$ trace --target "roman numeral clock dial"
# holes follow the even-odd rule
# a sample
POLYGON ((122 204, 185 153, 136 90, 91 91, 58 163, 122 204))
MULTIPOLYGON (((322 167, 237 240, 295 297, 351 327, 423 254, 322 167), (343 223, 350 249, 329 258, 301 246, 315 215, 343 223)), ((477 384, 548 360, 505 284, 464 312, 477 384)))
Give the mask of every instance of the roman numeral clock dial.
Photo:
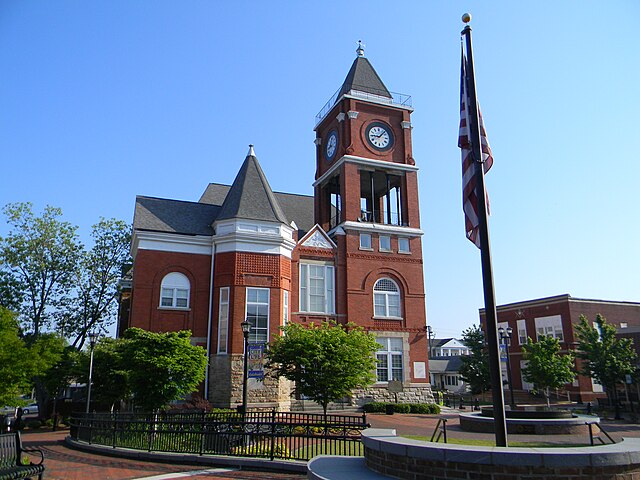
POLYGON ((366 139, 370 146, 379 151, 385 151, 391 148, 393 144, 393 135, 389 126, 380 122, 372 122, 367 128, 365 134, 366 139))

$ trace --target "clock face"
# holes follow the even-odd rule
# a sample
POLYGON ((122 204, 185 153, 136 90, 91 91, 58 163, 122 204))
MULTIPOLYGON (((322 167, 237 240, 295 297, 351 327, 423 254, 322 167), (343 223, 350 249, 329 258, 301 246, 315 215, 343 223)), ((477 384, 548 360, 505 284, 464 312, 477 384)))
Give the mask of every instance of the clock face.
POLYGON ((338 139, 337 132, 334 130, 329 133, 325 149, 325 152, 327 160, 331 161, 334 157, 336 153, 337 149, 337 143, 338 139))
POLYGON ((368 142, 374 149, 382 151, 390 149, 393 144, 393 136, 390 127, 380 122, 373 122, 367 127, 365 135, 368 142))

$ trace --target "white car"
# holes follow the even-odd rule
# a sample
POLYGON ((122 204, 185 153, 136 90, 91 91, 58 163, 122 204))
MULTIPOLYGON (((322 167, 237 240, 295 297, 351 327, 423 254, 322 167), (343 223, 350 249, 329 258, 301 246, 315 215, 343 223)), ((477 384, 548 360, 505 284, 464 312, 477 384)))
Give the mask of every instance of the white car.
POLYGON ((34 402, 34 403, 27 404, 29 405, 23 407, 23 415, 36 415, 39 413, 38 404, 34 402))
POLYGON ((13 415, 15 411, 16 407, 10 406, 5 406, 1 408, 0 409, 0 415, 13 415))

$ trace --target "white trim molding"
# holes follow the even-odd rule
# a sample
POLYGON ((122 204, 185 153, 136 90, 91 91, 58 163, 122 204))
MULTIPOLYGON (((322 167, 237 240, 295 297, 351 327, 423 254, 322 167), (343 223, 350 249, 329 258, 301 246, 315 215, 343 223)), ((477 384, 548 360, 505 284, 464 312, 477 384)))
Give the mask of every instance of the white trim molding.
POLYGON ((212 236, 196 236, 165 232, 154 232, 134 230, 131 249, 131 255, 135 258, 138 250, 154 250, 181 253, 187 253, 207 255, 211 255, 212 236))
MULTIPOLYGON (((349 221, 345 221, 335 228, 341 227, 345 230, 349 230, 361 232, 375 232, 379 233, 400 235, 406 237, 414 237, 421 236, 425 233, 421 229, 410 227, 406 227, 394 225, 371 223, 349 221)), ((331 235, 333 231, 329 231, 329 235, 331 235)))

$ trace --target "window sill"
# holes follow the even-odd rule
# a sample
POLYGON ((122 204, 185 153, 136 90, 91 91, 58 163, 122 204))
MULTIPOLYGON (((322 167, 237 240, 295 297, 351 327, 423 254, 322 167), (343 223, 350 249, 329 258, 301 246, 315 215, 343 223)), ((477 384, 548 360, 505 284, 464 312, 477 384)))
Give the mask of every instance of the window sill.
POLYGON ((389 249, 380 249, 379 251, 382 253, 394 253, 393 250, 389 249))
POLYGON ((376 316, 372 316, 373 320, 387 320, 398 321, 402 321, 404 320, 403 317, 392 317, 376 316))
POLYGON ((369 248, 360 246, 359 249, 359 250, 366 251, 374 251, 373 248, 369 248))
POLYGON ((404 255, 409 255, 412 253, 409 251, 400 251, 400 250, 396 253, 404 255))
POLYGON ((159 306, 158 309, 161 310, 165 310, 184 311, 189 311, 191 310, 190 307, 183 307, 163 306, 159 306))
POLYGON ((309 311, 300 311, 296 312, 292 312, 292 314, 305 315, 317 315, 332 316, 336 315, 335 312, 329 312, 309 311))

